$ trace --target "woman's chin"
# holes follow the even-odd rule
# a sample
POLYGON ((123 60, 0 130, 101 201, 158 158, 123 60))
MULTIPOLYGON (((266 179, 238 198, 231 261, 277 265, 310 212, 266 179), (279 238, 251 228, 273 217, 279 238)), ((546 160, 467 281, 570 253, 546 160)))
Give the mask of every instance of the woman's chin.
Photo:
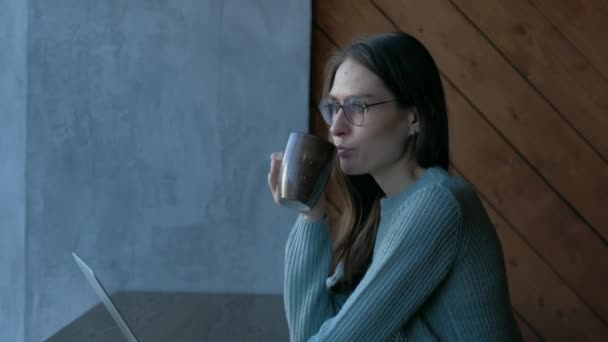
POLYGON ((343 174, 350 176, 356 176, 361 175, 366 173, 368 173, 363 170, 361 170, 353 165, 350 165, 350 163, 341 162, 340 165, 341 170, 343 174))

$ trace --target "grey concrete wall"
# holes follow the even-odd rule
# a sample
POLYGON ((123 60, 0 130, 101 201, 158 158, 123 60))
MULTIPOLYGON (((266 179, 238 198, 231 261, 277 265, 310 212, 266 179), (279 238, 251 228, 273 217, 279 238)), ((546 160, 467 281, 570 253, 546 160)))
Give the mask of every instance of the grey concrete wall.
POLYGON ((290 130, 307 131, 310 23, 310 2, 302 0, 153 0, 61 0, 55 1, 29 0, 27 154, 27 268, 26 341, 37 341, 48 337, 98 302, 71 260, 70 252, 75 251, 95 269, 110 291, 127 290, 280 294, 282 286, 283 247, 295 213, 274 208, 266 183, 270 152, 283 148, 290 130))
POLYGON ((26 106, 27 86, 26 59, 27 3, 19 1, 0 0, 0 203, 0 341, 22 341, 24 337, 25 270, 25 180, 26 106))

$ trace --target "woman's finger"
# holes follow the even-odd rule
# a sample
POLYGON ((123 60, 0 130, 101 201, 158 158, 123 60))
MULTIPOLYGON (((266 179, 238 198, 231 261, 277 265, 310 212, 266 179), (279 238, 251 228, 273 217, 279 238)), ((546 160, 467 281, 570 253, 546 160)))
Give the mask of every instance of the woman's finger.
POLYGON ((271 154, 270 170, 268 176, 268 183, 274 199, 275 203, 278 203, 278 196, 277 191, 278 183, 278 179, 280 167, 283 154, 282 152, 275 152, 271 154))

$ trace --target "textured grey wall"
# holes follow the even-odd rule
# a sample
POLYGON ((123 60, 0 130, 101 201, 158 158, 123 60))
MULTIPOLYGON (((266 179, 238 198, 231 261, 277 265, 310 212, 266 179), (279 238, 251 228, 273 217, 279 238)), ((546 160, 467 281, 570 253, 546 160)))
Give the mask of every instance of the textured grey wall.
POLYGON ((27 268, 26 341, 45 339, 98 301, 71 260, 70 252, 74 250, 96 270, 111 292, 119 290, 262 293, 281 293, 283 248, 295 214, 274 208, 266 183, 270 152, 283 148, 290 130, 307 130, 309 64, 310 2, 301 0, 210 0, 202 1, 134 0, 63 0, 57 1, 29 0, 27 155, 27 268))
POLYGON ((25 272, 25 177, 26 110, 27 82, 26 65, 27 3, 22 1, 0 0, 0 173, 0 341, 22 341, 24 334, 25 272))

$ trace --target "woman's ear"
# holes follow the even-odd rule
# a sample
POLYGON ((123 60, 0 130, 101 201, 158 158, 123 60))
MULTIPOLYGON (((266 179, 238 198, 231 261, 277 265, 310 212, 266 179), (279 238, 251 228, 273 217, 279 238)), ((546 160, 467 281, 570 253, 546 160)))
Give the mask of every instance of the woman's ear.
POLYGON ((414 107, 408 114, 408 120, 409 130, 408 135, 412 136, 418 134, 420 130, 420 122, 419 122, 417 110, 414 107))

